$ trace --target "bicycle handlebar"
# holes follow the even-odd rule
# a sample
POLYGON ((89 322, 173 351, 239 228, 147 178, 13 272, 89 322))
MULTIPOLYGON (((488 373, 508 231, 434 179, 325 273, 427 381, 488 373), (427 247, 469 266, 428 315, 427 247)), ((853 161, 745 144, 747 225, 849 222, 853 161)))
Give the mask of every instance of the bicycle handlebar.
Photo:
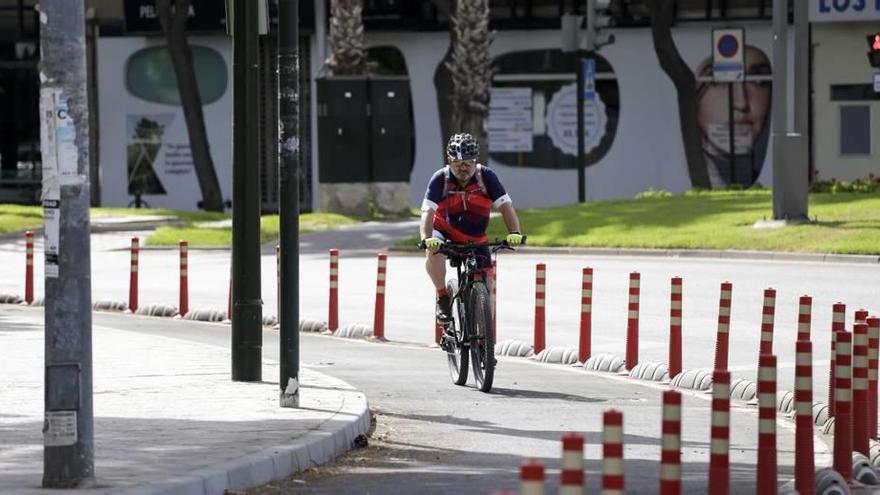
MULTIPOLYGON (((453 243, 449 241, 442 242, 438 252, 444 252, 454 254, 458 254, 462 251, 470 250, 481 247, 488 247, 496 251, 500 249, 505 249, 516 250, 505 240, 496 240, 495 241, 483 243, 476 243, 472 242, 466 243, 453 243)), ((419 249, 425 249, 426 247, 423 240, 418 243, 419 249)), ((522 244, 526 244, 527 236, 522 236, 522 244)))

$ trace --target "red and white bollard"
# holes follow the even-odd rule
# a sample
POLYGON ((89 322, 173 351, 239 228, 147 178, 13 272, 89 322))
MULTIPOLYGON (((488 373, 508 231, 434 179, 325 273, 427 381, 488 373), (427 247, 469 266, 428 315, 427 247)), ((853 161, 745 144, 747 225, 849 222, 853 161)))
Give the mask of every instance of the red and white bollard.
POLYGON ((34 235, 32 231, 25 231, 26 251, 26 262, 25 285, 25 295, 24 299, 27 304, 31 304, 34 300, 34 235))
POLYGON ((708 493, 715 495, 727 495, 729 491, 729 449, 730 427, 730 371, 715 369, 713 375, 710 452, 710 461, 708 487, 708 493))
POLYGON ((728 370, 728 362, 729 330, 731 308, 732 290, 732 284, 724 281, 721 285, 719 305, 719 310, 715 353, 714 366, 713 370, 728 370))
POLYGON ((835 332, 845 331, 845 318, 846 306, 842 303, 833 303, 831 342, 831 348, 829 372, 828 412, 830 417, 835 416, 836 408, 835 409, 836 395, 835 389, 836 361, 836 345, 835 332))
POLYGON ((624 495, 624 463, 623 452, 624 448, 623 419, 622 412, 615 410, 604 411, 603 420, 604 424, 603 437, 602 487, 602 494, 607 495, 624 495))
POLYGON ((373 337, 377 340, 385 340, 384 332, 385 310, 386 273, 387 263, 387 255, 383 253, 378 253, 378 264, 376 294, 373 327, 373 337))
POLYGON ((539 354, 545 347, 546 336, 545 321, 546 265, 540 262, 536 267, 535 300, 534 337, 533 343, 535 355, 539 354))
POLYGON ((669 342, 668 373, 671 380, 682 371, 682 318, 683 280, 679 277, 674 277, 671 279, 670 306, 670 329, 669 342))
POLYGON ((868 317, 869 312, 864 309, 859 309, 854 312, 854 316, 855 324, 865 324, 868 317))
POLYGON ((579 335, 578 361, 584 363, 591 357, 592 301, 593 269, 589 267, 582 268, 582 288, 581 309, 579 335))
POLYGON ((681 393, 674 390, 666 390, 662 397, 663 402, 661 444, 660 495, 679 495, 681 491, 681 393))
POLYGON ((764 290, 762 317, 761 336, 759 356, 767 354, 772 354, 774 326, 775 320, 775 305, 776 293, 775 289, 769 288, 764 290))
POLYGON ((560 495, 583 495, 584 491, 584 437, 578 433, 565 433, 562 438, 563 449, 562 456, 562 464, 560 476, 560 495))
POLYGON ((131 241, 130 256, 130 276, 129 299, 128 307, 131 312, 136 312, 139 303, 138 298, 139 286, 138 288, 139 266, 139 237, 132 237, 131 241))
POLYGON ((545 475, 544 466, 540 461, 534 460, 526 460, 521 463, 520 470, 520 495, 544 495, 545 475))
POLYGON ((813 443, 812 394, 812 343, 808 340, 799 340, 796 345, 795 390, 794 394, 796 423, 795 466, 795 490, 802 495, 813 495, 815 491, 815 467, 813 443))
POLYGON ((798 328, 797 341, 805 340, 811 340, 811 321, 812 299, 810 296, 805 295, 800 297, 799 302, 798 328))
MULTIPOLYGON (((852 449, 870 458, 869 447, 869 428, 870 422, 868 416, 869 411, 868 388, 868 326, 864 323, 857 323, 854 327, 853 337, 852 384, 852 410, 853 440, 852 449)), ((865 319, 867 318, 865 311, 865 319)))
POLYGON ((640 287, 640 274, 636 272, 632 272, 629 276, 628 315, 627 322, 626 345, 625 367, 627 371, 631 370, 638 364, 639 330, 639 309, 640 287))
POLYGON ((852 350, 852 334, 845 331, 833 332, 836 344, 835 397, 835 422, 833 468, 848 482, 853 481, 852 460, 852 411, 851 407, 852 391, 851 372, 852 350))
POLYGON ((867 319, 869 334, 868 340, 869 344, 868 356, 869 372, 868 382, 869 418, 869 432, 870 438, 877 439, 878 417, 878 366, 880 366, 880 319, 873 317, 867 319))
POLYGON ((777 408, 776 392, 777 388, 777 359, 775 355, 769 354, 762 354, 759 359, 759 367, 757 389, 759 408, 759 431, 757 465, 757 495, 774 495, 778 493, 777 480, 776 412, 777 408))
POLYGON ((329 273, 329 291, 328 314, 328 328, 331 332, 335 332, 338 328, 338 291, 339 269, 339 250, 334 248, 329 251, 330 258, 329 273))
POLYGON ((185 316, 188 312, 188 242, 183 240, 179 241, 180 267, 180 276, 179 299, 179 313, 181 317, 185 316))

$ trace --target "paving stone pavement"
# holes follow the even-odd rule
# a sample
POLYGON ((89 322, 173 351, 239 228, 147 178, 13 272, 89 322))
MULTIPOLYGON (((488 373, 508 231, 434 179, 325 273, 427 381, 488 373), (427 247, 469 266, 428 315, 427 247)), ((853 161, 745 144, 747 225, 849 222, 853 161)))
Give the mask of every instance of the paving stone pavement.
MULTIPOLYGON (((256 485, 329 460, 350 449, 355 438, 368 431, 370 419, 365 396, 345 382, 305 367, 301 368, 302 398, 299 409, 285 409, 278 407, 278 364, 264 361, 262 383, 231 382, 229 349, 95 325, 93 331, 94 361, 95 461, 97 489, 63 491, 67 493, 131 493, 222 494, 224 490, 256 485)), ((0 403, 0 493, 59 493, 41 489, 42 470, 43 382, 44 351, 42 311, 0 305, 0 403)), ((133 316, 131 325, 137 325, 140 317, 133 316)))

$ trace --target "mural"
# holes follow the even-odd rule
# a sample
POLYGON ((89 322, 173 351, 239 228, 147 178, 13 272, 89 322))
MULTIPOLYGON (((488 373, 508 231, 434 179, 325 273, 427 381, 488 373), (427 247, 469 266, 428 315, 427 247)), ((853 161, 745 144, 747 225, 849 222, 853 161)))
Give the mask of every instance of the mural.
POLYGON ((769 140, 772 88, 772 73, 769 59, 763 51, 755 46, 747 45, 745 51, 746 81, 741 83, 712 83, 712 62, 711 57, 702 62, 696 72, 698 76, 697 95, 698 119, 702 134, 702 142, 712 188, 725 188, 734 185, 749 187, 755 183, 764 164, 769 140), (734 137, 731 147, 731 133, 734 137), (732 101, 732 119, 730 105, 732 101))
POLYGON ((613 69, 606 59, 596 53, 582 52, 576 57, 557 50, 531 50, 504 54, 494 60, 495 74, 489 120, 489 147, 491 159, 507 166, 555 169, 577 169, 577 99, 576 82, 572 81, 579 58, 593 60, 594 74, 599 73, 602 77, 595 79, 593 98, 584 100, 584 123, 585 159, 587 165, 595 164, 606 154, 614 141, 619 117, 619 91, 613 69))

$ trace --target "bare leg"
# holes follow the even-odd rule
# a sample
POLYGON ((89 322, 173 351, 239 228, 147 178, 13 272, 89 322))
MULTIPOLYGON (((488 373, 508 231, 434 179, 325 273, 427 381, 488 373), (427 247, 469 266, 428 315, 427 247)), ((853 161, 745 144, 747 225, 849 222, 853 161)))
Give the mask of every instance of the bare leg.
POLYGON ((444 255, 434 253, 426 252, 426 270, 430 278, 436 289, 441 289, 445 287, 446 259, 444 255))

